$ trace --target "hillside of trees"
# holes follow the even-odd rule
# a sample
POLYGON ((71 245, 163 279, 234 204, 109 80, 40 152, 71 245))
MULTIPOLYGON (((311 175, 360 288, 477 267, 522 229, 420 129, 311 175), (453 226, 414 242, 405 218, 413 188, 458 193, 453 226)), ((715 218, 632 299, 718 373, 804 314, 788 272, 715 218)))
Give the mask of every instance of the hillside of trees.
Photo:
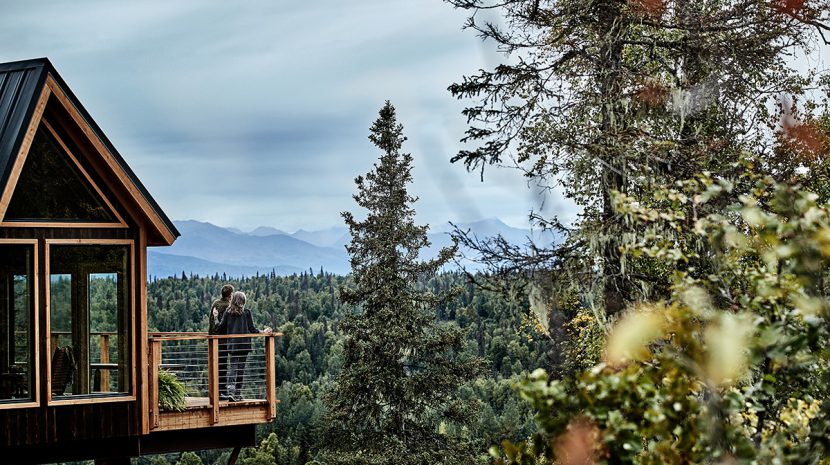
MULTIPOLYGON (((325 442, 321 432, 323 411, 322 394, 329 389, 342 364, 342 338, 337 323, 346 314, 338 299, 338 287, 351 285, 348 278, 324 272, 309 270, 298 275, 280 276, 274 274, 235 279, 212 277, 184 276, 160 279, 148 283, 148 301, 151 331, 206 331, 209 308, 223 284, 230 283, 247 294, 256 325, 260 327, 269 326, 284 334, 279 343, 277 366, 279 407, 276 421, 261 428, 260 435, 265 440, 271 432, 276 434, 268 446, 279 464, 304 464, 313 459, 325 442)), ((488 447, 505 439, 516 441, 525 438, 534 430, 531 410, 511 389, 518 376, 541 366, 556 371, 560 364, 551 348, 550 339, 528 319, 529 303, 525 295, 517 292, 513 297, 478 289, 461 272, 446 272, 420 285, 436 293, 456 287, 460 288, 459 297, 436 309, 435 318, 458 325, 466 333, 466 350, 485 359, 488 364, 486 374, 461 389, 462 396, 479 404, 472 429, 464 433, 484 455, 488 447)), ((223 451, 206 451, 199 454, 204 464, 224 464, 223 451)), ((142 458, 140 463, 175 464, 180 459, 178 455, 142 458)), ((187 455, 184 463, 193 463, 194 457, 187 455)))

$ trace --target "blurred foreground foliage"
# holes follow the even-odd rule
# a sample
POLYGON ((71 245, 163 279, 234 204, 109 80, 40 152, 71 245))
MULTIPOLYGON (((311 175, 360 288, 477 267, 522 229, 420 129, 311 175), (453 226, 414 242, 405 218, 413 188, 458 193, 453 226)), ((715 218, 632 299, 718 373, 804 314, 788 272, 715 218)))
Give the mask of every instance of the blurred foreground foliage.
POLYGON ((730 181, 704 173, 690 180, 655 189, 648 202, 636 201, 626 195, 615 194, 615 208, 638 233, 622 239, 625 262, 644 261, 672 272, 670 298, 635 304, 614 323, 606 339, 600 332, 584 343, 605 345, 601 361, 574 376, 554 379, 540 368, 519 384, 520 395, 534 407, 539 431, 523 444, 506 441, 490 450, 498 464, 545 464, 626 463, 651 464, 710 463, 776 463, 809 464, 830 463, 830 427, 828 326, 827 271, 830 260, 830 211, 822 199, 799 184, 777 182, 773 178, 757 174, 756 163, 744 159, 736 169, 741 175, 730 181), (722 210, 697 217, 696 213, 717 202, 724 202, 722 210))

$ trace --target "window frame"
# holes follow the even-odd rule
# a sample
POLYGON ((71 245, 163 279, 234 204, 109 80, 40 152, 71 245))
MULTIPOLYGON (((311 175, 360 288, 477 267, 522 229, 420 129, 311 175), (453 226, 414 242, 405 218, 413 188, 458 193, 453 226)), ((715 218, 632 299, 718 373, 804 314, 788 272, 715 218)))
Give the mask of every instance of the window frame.
POLYGON ((129 245, 129 263, 127 267, 129 274, 129 310, 130 332, 129 336, 130 346, 130 381, 128 385, 130 390, 128 394, 119 393, 107 394, 83 394, 67 396, 69 398, 53 399, 51 389, 51 363, 46 363, 46 393, 46 405, 52 406, 120 402, 133 402, 137 400, 136 383, 137 364, 136 353, 136 334, 138 330, 136 323, 136 285, 135 241, 131 239, 45 239, 45 254, 44 273, 45 285, 45 320, 46 340, 45 345, 46 353, 51 355, 51 312, 50 305, 51 289, 50 256, 51 246, 80 245, 129 245))
POLYGON ((13 409, 34 408, 40 406, 40 354, 39 333, 39 301, 40 293, 39 280, 38 239, 0 239, 0 245, 28 245, 32 246, 33 252, 33 296, 32 300, 33 304, 33 314, 31 315, 34 343, 34 352, 30 355, 34 357, 34 371, 29 375, 34 377, 34 393, 33 400, 24 400, 20 401, 12 400, 0 400, 0 410, 13 409))

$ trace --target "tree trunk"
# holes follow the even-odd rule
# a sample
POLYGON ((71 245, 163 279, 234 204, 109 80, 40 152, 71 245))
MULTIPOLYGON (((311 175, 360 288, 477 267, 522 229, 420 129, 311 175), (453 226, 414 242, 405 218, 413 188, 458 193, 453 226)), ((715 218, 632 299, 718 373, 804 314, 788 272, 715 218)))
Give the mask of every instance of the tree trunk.
POLYGON ((596 141, 595 147, 602 147, 595 155, 603 161, 601 186, 602 192, 601 233, 603 237, 601 243, 603 298, 606 315, 615 315, 625 308, 630 298, 627 280, 622 272, 621 255, 619 250, 622 225, 613 207, 611 195, 613 191, 624 192, 626 181, 624 177, 625 167, 624 155, 616 141, 618 136, 618 125, 622 124, 623 117, 618 100, 620 95, 622 48, 621 40, 628 25, 622 22, 619 3, 610 0, 602 9, 605 36, 606 40, 601 49, 600 56, 606 58, 599 66, 599 98, 603 111, 602 116, 600 140, 596 141))

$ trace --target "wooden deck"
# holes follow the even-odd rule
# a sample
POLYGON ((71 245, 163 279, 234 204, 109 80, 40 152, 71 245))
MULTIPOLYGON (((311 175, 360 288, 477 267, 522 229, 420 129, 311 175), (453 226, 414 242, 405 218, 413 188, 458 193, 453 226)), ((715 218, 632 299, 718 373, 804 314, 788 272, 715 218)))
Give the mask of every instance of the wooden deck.
POLYGON ((158 419, 158 425, 153 431, 164 431, 184 429, 214 427, 263 423, 271 421, 268 401, 263 399, 247 399, 238 402, 218 401, 218 416, 217 421, 213 422, 213 409, 209 397, 186 397, 187 406, 185 411, 179 412, 160 412, 158 419))
POLYGON ((150 387, 149 417, 148 432, 231 426, 265 423, 272 421, 276 415, 276 408, 279 402, 276 395, 276 372, 275 339, 281 333, 209 336, 202 333, 153 333, 149 339, 148 375, 150 387), (158 374, 161 367, 163 343, 200 340, 207 343, 207 358, 206 362, 207 382, 207 396, 193 397, 186 397, 186 409, 181 412, 160 411, 158 407, 158 374), (261 399, 246 399, 236 402, 219 400, 219 355, 218 344, 220 339, 231 339, 240 337, 261 338, 264 343, 264 349, 259 358, 249 357, 248 364, 258 364, 264 377, 261 381, 264 389, 261 399))

